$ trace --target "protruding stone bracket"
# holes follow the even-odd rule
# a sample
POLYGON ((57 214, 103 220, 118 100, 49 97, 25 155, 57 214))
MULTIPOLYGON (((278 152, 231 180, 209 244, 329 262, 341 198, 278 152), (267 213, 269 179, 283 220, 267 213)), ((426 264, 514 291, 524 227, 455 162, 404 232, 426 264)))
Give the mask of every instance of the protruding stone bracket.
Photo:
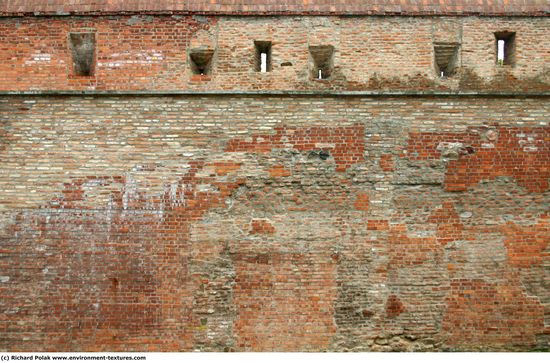
POLYGON ((214 53, 214 49, 208 48, 196 48, 190 50, 189 55, 190 65, 192 73, 196 75, 210 75, 212 70, 212 61, 214 53))
POLYGON ((330 79, 334 65, 334 47, 331 45, 321 45, 317 46, 309 46, 310 57, 310 61, 311 77, 314 79, 330 79))

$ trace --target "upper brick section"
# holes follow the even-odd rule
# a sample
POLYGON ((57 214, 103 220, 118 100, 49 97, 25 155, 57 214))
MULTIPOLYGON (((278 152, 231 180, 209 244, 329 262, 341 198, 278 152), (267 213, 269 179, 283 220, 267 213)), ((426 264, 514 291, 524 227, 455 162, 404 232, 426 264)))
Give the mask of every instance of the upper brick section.
POLYGON ((541 16, 548 15, 550 11, 547 0, 421 0, 375 0, 371 1, 357 0, 185 0, 137 0, 133 1, 123 0, 47 0, 5 0, 0 2, 0 15, 6 16, 32 14, 37 15, 76 14, 141 13, 147 12, 154 13, 194 13, 254 15, 263 14, 328 14, 399 15, 519 15, 541 16))
POLYGON ((0 19, 0 91, 82 90, 209 91, 381 91, 467 91, 548 92, 550 88, 550 42, 546 41, 550 19, 546 17, 525 18, 473 17, 372 17, 368 16, 348 17, 317 16, 255 17, 172 15, 116 15, 118 16, 6 17, 0 19), (90 74, 78 74, 71 34, 89 34, 95 45, 90 74), (437 67, 435 49, 438 44, 453 44, 457 49, 453 72, 443 78, 437 67), (497 46, 495 33, 515 32, 514 64, 497 63, 497 46), (310 49, 318 47, 332 49, 330 76, 318 80, 310 49), (264 73, 257 71, 257 41, 270 43, 270 71, 264 73), (198 50, 210 50, 211 60, 204 75, 198 74, 192 55, 198 50))

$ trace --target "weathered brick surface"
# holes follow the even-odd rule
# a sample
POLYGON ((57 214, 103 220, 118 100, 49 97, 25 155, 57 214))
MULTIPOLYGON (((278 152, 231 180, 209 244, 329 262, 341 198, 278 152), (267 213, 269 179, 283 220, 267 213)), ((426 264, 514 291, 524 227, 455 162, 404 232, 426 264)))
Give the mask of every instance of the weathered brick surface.
POLYGON ((438 159, 443 155, 453 160, 448 164, 445 182, 446 190, 453 191, 464 190, 468 187, 477 183, 481 180, 491 179, 500 176, 508 176, 513 177, 524 187, 531 191, 543 191, 548 189, 548 183, 550 176, 550 148, 545 136, 548 130, 543 127, 539 128, 516 128, 512 127, 504 128, 496 126, 471 129, 460 134, 446 133, 412 133, 407 150, 409 156, 417 160, 438 159))
POLYGON ((550 60, 550 21, 548 17, 520 17, 516 18, 478 17, 255 17, 169 15, 157 16, 138 15, 118 16, 107 17, 0 17, 0 90, 183 90, 194 91, 233 90, 246 91, 271 90, 348 91, 375 90, 540 92, 550 90, 549 64, 550 60), (96 47, 94 73, 90 76, 77 76, 74 72, 69 41, 69 32, 95 32, 96 47), (334 68, 328 80, 316 80, 311 78, 309 46, 330 45, 334 47, 334 68), (434 43, 460 43, 455 74, 441 79, 435 67, 434 43), (497 65, 495 32, 516 32, 515 65, 497 65), (188 51, 201 47, 213 49, 212 72, 205 76, 191 74, 188 51), (256 72, 254 41, 272 41, 272 70, 266 73, 256 72))
POLYGON ((508 345, 519 344, 536 344, 534 332, 540 331, 543 325, 542 310, 539 301, 528 296, 517 286, 499 285, 478 280, 459 279, 452 282, 447 302, 448 309, 443 319, 442 328, 447 340, 456 343, 469 343, 474 341, 481 346, 487 344, 504 344, 508 345))
POLYGON ((550 240, 549 223, 550 105, 546 98, 504 97, 499 98, 437 97, 201 96, 1 96, 0 103, 0 350, 232 351, 415 350, 514 350, 549 349, 550 305, 550 240))
POLYGON ((196 1, 52 1, 10 0, 0 3, 0 91, 39 91, 36 95, 0 96, 0 350, 41 351, 282 351, 513 350, 550 349, 550 134, 548 101, 550 49, 547 1, 309 1, 296 0, 196 1), (313 80, 309 47, 330 46, 334 49, 330 79, 313 80), (434 44, 459 44, 454 73, 441 78, 435 63, 434 44), (513 65, 496 64, 496 32, 515 32, 513 65), (40 91, 168 91, 165 96, 143 95, 47 96, 40 91), (271 42, 270 73, 257 72, 255 41, 271 42), (341 96, 321 91, 412 91, 406 96, 341 96), (209 68, 197 65, 192 75, 190 51, 213 54, 209 68), (73 53, 83 58, 94 43, 93 64, 80 67, 81 76, 73 68, 73 53), (485 97, 451 97, 451 93, 481 90, 485 97), (89 43, 70 46, 70 33, 95 33, 76 37, 89 43), (447 96, 421 96, 418 91, 443 91, 447 96), (391 17, 341 16, 353 14, 400 15, 391 17), (284 96, 270 91, 309 91, 284 96))
POLYGON ((164 13, 181 12, 251 14, 361 14, 375 15, 394 14, 432 15, 437 14, 448 14, 459 15, 476 14, 524 15, 537 14, 546 14, 550 11, 545 0, 487 0, 483 1, 467 0, 440 1, 380 0, 369 1, 361 0, 143 0, 139 1, 117 0, 73 0, 69 2, 62 0, 45 1, 41 0, 4 0, 0 7, 0 14, 16 14, 20 13, 45 14, 72 14, 132 12, 141 12, 164 13))

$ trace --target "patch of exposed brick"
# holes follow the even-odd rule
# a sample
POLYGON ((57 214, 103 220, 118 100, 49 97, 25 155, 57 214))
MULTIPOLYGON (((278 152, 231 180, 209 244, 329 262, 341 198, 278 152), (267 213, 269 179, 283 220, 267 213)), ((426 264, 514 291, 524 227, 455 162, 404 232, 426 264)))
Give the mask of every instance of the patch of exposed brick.
POLYGON ((386 303, 385 310, 386 308, 386 316, 389 318, 393 318, 398 316, 402 313, 406 311, 405 307, 399 298, 395 295, 390 295, 387 300, 386 303))
POLYGON ((533 265, 539 265, 550 258, 550 253, 546 250, 550 242, 550 224, 547 217, 536 224, 531 226, 524 226, 518 225, 512 222, 508 222, 503 228, 506 237, 504 243, 507 249, 509 263, 513 266, 521 268, 527 268, 533 265))
POLYGON ((240 168, 241 164, 242 163, 228 162, 217 162, 219 163, 214 163, 215 171, 217 175, 222 176, 226 175, 230 173, 235 172, 240 168))
POLYGON ((125 178, 122 176, 92 176, 85 178, 76 178, 63 184, 63 188, 59 197, 55 198, 47 204, 49 208, 56 208, 71 209, 75 208, 84 209, 92 208, 89 206, 85 206, 85 201, 89 199, 86 193, 86 189, 91 188, 97 188, 106 189, 110 191, 113 201, 122 202, 122 192, 120 189, 125 182, 125 178))
POLYGON ((369 197, 367 193, 358 193, 355 200, 354 207, 356 210, 363 211, 368 211, 369 209, 369 197))
POLYGON ((335 264, 329 255, 319 254, 302 254, 272 253, 269 257, 263 260, 244 255, 235 257, 236 283, 234 290, 234 297, 237 308, 237 317, 234 328, 237 341, 236 349, 240 351, 317 351, 327 349, 335 331, 332 306, 335 298, 335 264))
POLYGON ((460 240, 466 238, 463 234, 464 227, 459 218, 455 210, 452 202, 444 202, 442 207, 435 209, 430 215, 427 220, 427 224, 418 232, 424 236, 416 236, 408 230, 407 226, 402 224, 388 226, 388 221, 373 221, 369 220, 367 227, 370 230, 389 230, 387 237, 390 260, 389 266, 392 268, 419 265, 429 261, 440 261, 444 246, 453 241, 460 240))
POLYGON ((438 243, 443 246, 452 241, 463 239, 463 234, 462 234, 464 227, 455 210, 452 202, 445 202, 442 207, 433 212, 428 219, 428 222, 437 224, 436 234, 438 243))
MULTIPOLYGON (((162 272, 163 268, 177 262, 184 266, 178 257, 165 255, 168 244, 163 244, 165 229, 156 227, 155 218, 142 213, 126 218, 115 212, 109 225, 105 225, 105 214, 97 211, 60 210, 48 214, 39 212, 31 217, 21 217, 16 231, 20 236, 20 243, 11 254, 12 260, 5 271, 17 271, 17 264, 25 263, 34 277, 25 272, 17 273, 10 272, 20 289, 36 297, 37 301, 31 310, 23 305, 17 314, 7 316, 6 322, 15 335, 19 331, 40 336, 40 341, 22 342, 13 347, 14 350, 28 350, 32 347, 38 350, 58 351, 63 350, 101 351, 150 349, 156 350, 191 349, 192 343, 187 315, 178 316, 180 330, 178 334, 182 339, 169 342, 156 338, 154 332, 163 327, 167 337, 175 337, 175 325, 167 321, 174 317, 173 312, 185 309, 181 302, 170 300, 165 290, 167 281, 162 272), (45 247, 40 251, 36 251, 32 262, 27 260, 28 254, 37 243, 45 247)), ((189 293, 182 287, 173 292, 184 298, 189 293)), ((175 268, 174 273, 181 273, 181 269, 175 268)), ((5 301, 11 305, 11 297, 5 301)))
POLYGON ((379 164, 382 170, 385 171, 394 171, 394 164, 393 155, 389 154, 384 154, 380 156, 379 164))
POLYGON ((291 171, 287 169, 282 165, 277 165, 272 167, 268 170, 269 172, 270 177, 274 178, 287 177, 291 175, 291 171))
POLYGON ((300 151, 309 151, 316 150, 327 152, 333 157, 336 164, 336 170, 342 172, 355 164, 364 160, 364 126, 359 125, 340 127, 314 127, 300 128, 283 126, 274 128, 274 134, 256 135, 251 135, 251 140, 247 139, 234 139, 229 141, 226 147, 226 151, 231 152, 240 152, 267 153, 275 149, 291 148, 300 151))
POLYGON ((275 228, 270 222, 266 220, 254 219, 251 223, 251 227, 250 234, 274 234, 276 230, 275 229, 275 228))
POLYGON ((370 317, 374 316, 374 312, 371 311, 367 309, 364 309, 362 312, 363 317, 368 318, 372 318, 370 317))
POLYGON ((451 281, 446 310, 442 323, 442 332, 448 345, 456 347, 480 347, 489 344, 495 347, 499 346, 512 345, 534 344, 537 335, 542 333, 544 328, 543 315, 543 308, 538 300, 528 296, 515 284, 500 284, 492 283, 481 280, 458 279, 451 281))
MULTIPOLYGON (((34 243, 47 243, 46 250, 36 253, 34 269, 39 272, 38 281, 49 281, 47 288, 38 288, 33 293, 41 301, 40 308, 29 317, 25 310, 9 318, 8 326, 45 331, 41 341, 31 346, 36 350, 135 351, 144 349, 160 351, 191 350, 196 340, 195 328, 199 323, 196 296, 201 280, 189 273, 191 255, 188 250, 190 225, 210 209, 224 206, 224 201, 240 182, 217 181, 216 177, 198 177, 197 173, 204 169, 205 164, 201 162, 190 162, 189 170, 179 181, 175 190, 167 191, 161 199, 164 205, 162 218, 146 205, 160 201, 148 199, 146 193, 132 193, 129 200, 125 200, 127 179, 120 177, 92 177, 65 183, 61 198, 51 201, 58 211, 46 215, 40 211, 30 220, 21 218, 14 232, 21 235, 19 248, 12 253, 8 271, 27 260, 27 256, 34 243), (87 205, 85 187, 90 181, 97 188, 104 188, 111 197, 111 211, 97 211, 87 205), (198 186, 210 183, 216 187, 208 191, 200 191, 198 186), (38 319, 37 326, 24 328, 29 318, 38 319), (113 184, 119 189, 112 193, 113 184), (159 330, 165 339, 160 339, 159 330)), ((24 286, 30 286, 26 275, 10 274, 24 286)), ((224 170, 230 163, 220 163, 224 170)), ((29 350, 24 343, 19 349, 29 350)))
POLYGON ((522 186, 531 192, 545 192, 548 188, 548 180, 550 176, 550 143, 548 136, 550 131, 549 127, 531 128, 507 127, 496 127, 495 140, 490 140, 484 135, 488 130, 472 128, 463 133, 410 133, 407 148, 407 158, 414 160, 423 160, 438 159, 446 156, 452 159, 448 163, 445 178, 445 189, 449 191, 463 191, 483 180, 490 180, 501 176, 513 177, 522 186))
POLYGON ((390 257, 389 267, 394 268, 408 266, 412 266, 422 264, 431 259, 442 249, 435 236, 419 237, 409 236, 405 225, 392 225, 388 234, 388 250, 390 257))
POLYGON ((367 229, 370 230, 376 230, 385 231, 389 230, 389 221, 385 220, 375 220, 369 219, 367 222, 367 229))

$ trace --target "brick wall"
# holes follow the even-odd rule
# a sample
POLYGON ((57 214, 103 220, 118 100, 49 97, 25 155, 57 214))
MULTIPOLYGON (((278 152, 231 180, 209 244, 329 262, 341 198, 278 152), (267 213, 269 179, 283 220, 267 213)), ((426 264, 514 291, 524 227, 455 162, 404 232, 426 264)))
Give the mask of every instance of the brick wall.
MULTIPOLYGON (((0 291, 0 350, 114 351, 173 350, 237 351, 410 350, 515 350, 548 349, 550 333, 549 252, 550 105, 546 98, 262 96, 4 96, 0 98, 0 291)), ((104 69, 103 85, 163 84, 163 77, 133 77, 104 69)), ((44 38, 66 20, 34 28, 23 21, 19 28, 22 34, 41 30, 44 38)), ((240 19, 218 21, 218 45, 231 39, 220 24, 240 19)), ((69 87, 66 79, 53 75, 38 81, 69 87)), ((64 51, 65 43, 54 33, 50 41, 64 51)), ((122 68, 158 72, 129 62, 122 68)), ((121 24, 117 19, 98 22, 99 27, 121 24)), ((287 53, 297 66, 302 52, 287 53)), ((21 54, 29 54, 31 46, 21 44, 21 54)), ((232 62, 221 55, 229 75, 232 62)), ((232 27, 247 35, 252 27, 232 27)), ((118 33, 133 34, 125 24, 118 33)), ((396 24, 403 32, 411 23, 396 24)), ((155 38, 154 32, 134 36, 155 38)), ((468 19, 472 28, 482 20, 468 19)), ((205 25, 188 18, 197 28, 205 25)))
POLYGON ((486 91, 538 92, 549 90, 550 43, 548 39, 549 20, 545 17, 291 17, 175 16, 134 16, 65 17, 0 17, 0 90, 238 90, 242 91, 297 90, 324 91, 336 90, 359 91, 369 90, 486 91), (70 32, 95 32, 96 48, 94 57, 95 65, 91 76, 79 76, 75 74, 69 41, 70 32), (312 76, 309 46, 330 45, 334 47, 334 67, 329 80, 313 80, 312 76), (460 45, 453 76, 441 78, 435 67, 434 44, 451 42, 460 45), (497 65, 495 32, 516 32, 513 65, 497 65), (199 48, 213 49, 212 70, 207 76, 192 75, 188 52, 199 48), (272 41, 272 71, 265 73, 256 72, 254 41, 272 41))
POLYGON ((451 2, 431 1, 414 1, 402 0, 398 1, 386 0, 365 1, 361 0, 190 0, 186 1, 176 0, 144 0, 140 1, 126 0, 73 0, 69 2, 60 0, 55 1, 29 0, 4 0, 0 7, 0 14, 26 14, 30 15, 43 14, 57 15, 62 14, 108 14, 140 12, 145 13, 190 13, 253 14, 302 14, 391 15, 401 14, 418 15, 450 14, 455 15, 481 14, 486 15, 541 15, 548 14, 548 8, 544 0, 524 0, 520 1, 492 0, 479 1, 471 0, 456 0, 451 2))
POLYGON ((186 0, 143 0, 139 1, 117 0, 73 0, 69 2, 60 0, 51 0, 46 2, 42 0, 4 0, 0 7, 0 14, 26 14, 30 15, 43 14, 57 15, 62 14, 108 14, 140 12, 145 13, 196 13, 247 14, 337 14, 386 15, 407 14, 432 16, 438 14, 466 15, 471 14, 516 16, 521 15, 539 15, 548 14, 548 8, 544 0, 483 0, 485 1, 465 0, 442 1, 378 0, 365 1, 361 0, 186 0))

